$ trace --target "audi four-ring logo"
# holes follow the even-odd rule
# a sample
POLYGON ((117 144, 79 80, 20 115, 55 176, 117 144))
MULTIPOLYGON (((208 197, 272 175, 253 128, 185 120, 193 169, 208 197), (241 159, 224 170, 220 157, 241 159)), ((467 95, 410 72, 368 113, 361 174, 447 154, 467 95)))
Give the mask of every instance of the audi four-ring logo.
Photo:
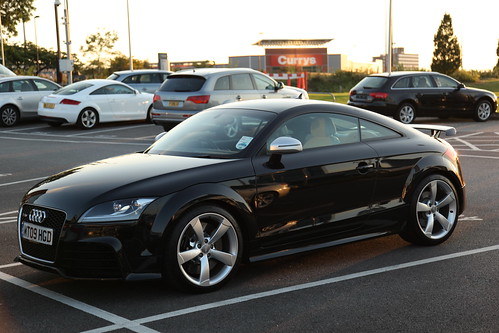
POLYGON ((32 209, 28 217, 30 222, 41 223, 46 219, 47 215, 47 214, 45 211, 37 209, 32 209))

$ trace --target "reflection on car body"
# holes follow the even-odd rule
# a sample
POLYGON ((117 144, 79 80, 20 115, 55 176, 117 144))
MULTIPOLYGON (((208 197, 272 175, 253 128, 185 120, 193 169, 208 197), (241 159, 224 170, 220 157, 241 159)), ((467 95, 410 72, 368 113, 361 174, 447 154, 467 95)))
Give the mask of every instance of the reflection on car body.
POLYGON ((18 259, 25 264, 73 278, 114 279, 136 279, 162 276, 175 287, 196 292, 212 291, 222 286, 235 274, 241 262, 258 260, 396 233, 414 244, 437 245, 450 237, 465 206, 465 185, 458 156, 454 149, 438 136, 443 132, 452 133, 451 127, 433 127, 433 137, 381 115, 340 104, 298 99, 277 99, 267 101, 259 100, 222 105, 199 113, 169 131, 144 152, 115 157, 81 166, 51 177, 34 186, 22 199, 18 229, 21 253, 18 259), (303 145, 314 131, 322 132, 327 126, 336 139, 329 144, 303 145), (51 230, 52 246, 26 232, 26 226, 37 232, 51 230), (46 217, 42 222, 32 218, 34 210, 43 211, 46 217), (331 124, 316 127, 317 119, 331 124))

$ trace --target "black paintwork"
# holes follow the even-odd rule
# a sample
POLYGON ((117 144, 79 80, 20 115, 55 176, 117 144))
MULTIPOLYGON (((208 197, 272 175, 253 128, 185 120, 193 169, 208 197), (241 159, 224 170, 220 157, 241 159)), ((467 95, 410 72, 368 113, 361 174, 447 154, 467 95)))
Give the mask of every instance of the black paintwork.
POLYGON ((447 117, 452 116, 469 116, 474 114, 479 101, 484 100, 490 102, 492 108, 491 113, 495 112, 497 108, 497 98, 494 93, 483 89, 470 88, 447 76, 434 72, 394 72, 390 73, 374 74, 369 77, 384 78, 384 83, 378 87, 367 87, 364 80, 360 82, 350 90, 349 105, 373 111, 388 116, 394 116, 399 107, 405 103, 409 103, 415 107, 417 116, 447 117), (438 78, 444 78, 455 83, 453 87, 439 87, 438 78), (417 87, 415 81, 422 76, 428 77, 427 84, 430 86, 417 87), (408 78, 408 86, 403 88, 395 86, 400 80, 408 78), (386 93, 386 97, 382 95, 373 98, 370 94, 381 94, 386 93))
MULTIPOLYGON (((26 247, 21 246, 20 261, 34 267, 57 272, 64 276, 76 278, 139 278, 158 277, 162 270, 162 255, 165 245, 165 236, 182 213, 201 203, 221 206, 232 213, 243 231, 245 260, 256 260, 284 254, 399 232, 407 216, 407 200, 418 181, 430 173, 441 173, 450 179, 458 190, 461 212, 464 208, 464 184, 458 158, 453 159, 446 154, 449 145, 393 120, 371 112, 339 104, 305 100, 276 100, 243 102, 214 108, 233 112, 237 110, 265 110, 276 115, 243 152, 232 158, 210 158, 153 154, 146 152, 115 157, 85 165, 52 176, 33 187, 23 198, 21 204, 26 210, 20 220, 25 219, 32 206, 52 212, 64 212, 66 218, 58 239, 54 239, 56 260, 42 260, 34 253, 26 253, 26 247), (399 133, 399 137, 382 140, 367 140, 362 142, 305 150, 299 153, 282 155, 279 163, 269 163, 271 158, 266 149, 266 142, 270 133, 287 119, 310 112, 330 112, 349 115, 383 125, 399 133), (95 205, 116 199, 139 198, 158 198, 147 207, 138 220, 124 222, 78 223, 82 214, 95 205), (374 165, 368 169, 358 168, 366 165, 374 165)), ((188 126, 189 119, 181 125, 188 126)))

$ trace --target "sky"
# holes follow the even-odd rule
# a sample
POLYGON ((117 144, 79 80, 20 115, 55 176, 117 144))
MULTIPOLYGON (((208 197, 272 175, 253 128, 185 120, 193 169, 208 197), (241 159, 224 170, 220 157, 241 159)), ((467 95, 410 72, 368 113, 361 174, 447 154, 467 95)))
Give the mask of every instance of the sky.
MULTIPOLYGON (((264 48, 252 45, 262 39, 333 39, 326 45, 329 54, 344 54, 354 62, 371 62, 373 57, 386 53, 389 0, 252 0, 248 1, 228 0, 128 0, 129 9, 131 49, 133 58, 157 63, 158 53, 167 53, 170 61, 191 61, 212 60, 218 63, 228 63, 229 56, 264 55, 264 48)), ((451 14, 454 33, 462 48, 463 68, 467 70, 490 70, 496 65, 498 58, 496 54, 499 37, 499 0, 392 0, 393 38, 393 47, 405 47, 405 53, 419 54, 420 68, 430 69, 434 47, 433 39, 445 13, 451 14)), ((76 53, 80 59, 85 59, 80 49, 88 36, 99 32, 116 31, 119 38, 115 45, 115 50, 129 56, 127 0, 68 0, 71 53, 76 53)), ((40 17, 25 23, 26 40, 35 43, 35 23, 36 27, 36 41, 41 47, 56 50, 56 40, 54 0, 34 0, 34 15, 40 17)), ((64 0, 58 9, 61 49, 66 52, 65 28, 63 24, 64 0)), ((18 36, 7 41, 23 42, 23 28, 21 23, 18 27, 18 36)))

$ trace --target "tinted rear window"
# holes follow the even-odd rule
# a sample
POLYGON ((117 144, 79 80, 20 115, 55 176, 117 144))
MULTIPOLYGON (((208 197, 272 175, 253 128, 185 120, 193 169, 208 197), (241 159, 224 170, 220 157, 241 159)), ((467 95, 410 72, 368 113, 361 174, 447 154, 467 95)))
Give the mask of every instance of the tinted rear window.
POLYGON ((359 82, 356 86, 355 88, 360 89, 376 89, 380 88, 387 82, 388 78, 384 77, 377 77, 374 76, 370 77, 366 77, 359 82))
POLYGON ((163 84, 158 91, 175 92, 192 92, 199 91, 205 82, 205 78, 199 76, 185 75, 177 75, 173 76, 169 76, 167 80, 163 84))

